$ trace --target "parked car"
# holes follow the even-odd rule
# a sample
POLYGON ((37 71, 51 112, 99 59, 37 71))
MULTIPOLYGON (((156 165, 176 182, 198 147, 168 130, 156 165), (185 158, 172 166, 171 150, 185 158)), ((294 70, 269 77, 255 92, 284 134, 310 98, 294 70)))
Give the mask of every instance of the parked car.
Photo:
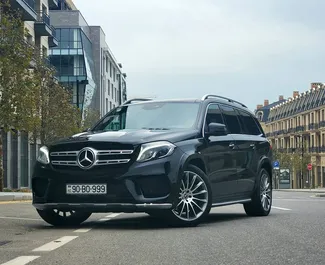
POLYGON ((212 207, 236 204, 242 204, 246 213, 251 216, 266 216, 270 213, 272 202, 272 150, 258 121, 245 105, 235 100, 215 95, 205 95, 201 99, 157 100, 140 99, 130 100, 110 111, 87 131, 56 142, 48 146, 41 146, 32 179, 33 203, 42 219, 55 226, 68 225, 77 225, 85 221, 93 212, 143 212, 166 219, 166 221, 183 226, 196 226, 206 218, 212 207))

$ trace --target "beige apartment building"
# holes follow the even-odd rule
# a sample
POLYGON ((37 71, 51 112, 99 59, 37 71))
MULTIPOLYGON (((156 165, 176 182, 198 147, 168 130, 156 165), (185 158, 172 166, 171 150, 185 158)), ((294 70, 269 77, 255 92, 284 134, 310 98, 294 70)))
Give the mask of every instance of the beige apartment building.
POLYGON ((294 91, 292 97, 286 100, 282 100, 270 107, 267 113, 266 117, 260 118, 262 107, 256 109, 256 114, 263 126, 266 134, 271 143, 273 148, 281 152, 289 153, 298 153, 302 158, 307 155, 310 159, 312 166, 312 170, 308 173, 307 166, 302 163, 303 167, 299 172, 292 172, 291 188, 305 188, 308 179, 308 187, 316 188, 325 186, 325 86, 321 83, 312 83, 310 89, 302 93, 294 91))
POLYGON ((55 29, 51 24, 51 20, 49 14, 50 9, 53 8, 58 7, 58 0, 9 0, 10 4, 12 8, 19 10, 21 12, 25 27, 28 31, 26 39, 26 43, 34 48, 35 56, 40 56, 44 58, 44 60, 48 61, 48 57, 49 49, 58 45, 58 41, 56 37, 56 33, 55 29))

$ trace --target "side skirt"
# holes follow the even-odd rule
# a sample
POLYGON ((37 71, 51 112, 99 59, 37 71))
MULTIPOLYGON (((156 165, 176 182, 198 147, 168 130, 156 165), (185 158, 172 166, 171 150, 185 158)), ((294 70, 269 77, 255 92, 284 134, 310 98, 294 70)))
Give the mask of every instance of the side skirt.
POLYGON ((251 202, 251 199, 246 199, 242 200, 238 200, 223 202, 218 203, 214 203, 213 202, 212 207, 216 207, 230 205, 244 203, 251 202))

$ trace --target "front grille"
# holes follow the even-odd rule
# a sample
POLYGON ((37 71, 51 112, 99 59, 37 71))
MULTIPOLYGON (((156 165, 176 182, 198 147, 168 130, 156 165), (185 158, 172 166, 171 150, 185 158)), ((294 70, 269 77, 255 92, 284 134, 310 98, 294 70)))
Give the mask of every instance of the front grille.
MULTIPOLYGON (((134 150, 128 149, 118 149, 98 150, 90 146, 86 146, 89 153, 87 157, 89 164, 92 167, 110 165, 115 165, 126 164, 130 162, 132 154, 133 154, 134 150)), ((80 164, 82 164, 81 160, 79 156, 83 150, 86 150, 84 146, 81 150, 59 150, 61 151, 53 150, 50 154, 50 160, 53 167, 63 168, 76 167, 81 167, 80 164)), ((87 161, 84 162, 87 164, 87 161)), ((81 158, 85 158, 84 156, 81 158)))

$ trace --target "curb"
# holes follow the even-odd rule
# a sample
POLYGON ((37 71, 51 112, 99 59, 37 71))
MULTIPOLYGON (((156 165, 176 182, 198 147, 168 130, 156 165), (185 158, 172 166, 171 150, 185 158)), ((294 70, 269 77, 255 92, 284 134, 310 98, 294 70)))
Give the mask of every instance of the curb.
POLYGON ((297 189, 299 190, 293 189, 295 190, 289 189, 273 189, 273 191, 289 192, 302 192, 309 193, 324 194, 324 198, 325 196, 325 190, 317 190, 301 189, 297 189))
POLYGON ((314 195, 316 196, 314 197, 325 197, 325 193, 318 193, 314 195))
POLYGON ((32 194, 28 193, 24 194, 1 194, 0 192, 0 202, 9 201, 28 201, 32 200, 32 194))

